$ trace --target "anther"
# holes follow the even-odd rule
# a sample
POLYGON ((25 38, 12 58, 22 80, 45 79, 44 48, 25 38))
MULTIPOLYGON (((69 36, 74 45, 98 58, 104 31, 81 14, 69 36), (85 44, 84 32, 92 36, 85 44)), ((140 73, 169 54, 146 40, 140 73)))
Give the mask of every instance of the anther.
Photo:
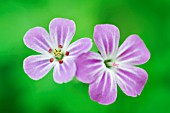
POLYGON ((63 62, 63 60, 58 60, 58 61, 61 65, 63 62))
POLYGON ((57 47, 61 48, 64 46, 60 45, 57 47))
POLYGON ((119 65, 120 64, 116 64, 114 61, 113 66, 118 67, 119 65))
POLYGON ((54 58, 50 58, 50 62, 53 62, 54 60, 54 58))
POLYGON ((69 52, 67 50, 65 54, 67 56, 69 56, 69 52))
POLYGON ((51 47, 48 52, 51 53, 52 51, 51 47))

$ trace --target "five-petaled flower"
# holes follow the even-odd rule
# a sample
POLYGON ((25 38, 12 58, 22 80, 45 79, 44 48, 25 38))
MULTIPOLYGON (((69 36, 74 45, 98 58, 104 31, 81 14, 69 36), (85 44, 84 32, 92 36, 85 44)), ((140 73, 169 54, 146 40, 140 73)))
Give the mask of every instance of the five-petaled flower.
POLYGON ((74 76, 76 72, 76 66, 74 61, 75 61, 77 57, 83 53, 88 52, 90 49, 92 45, 91 39, 87 38, 82 38, 75 42, 70 45, 69 44, 73 37, 75 33, 75 23, 71 20, 59 18, 54 18, 50 23, 49 27, 50 35, 44 28, 40 27, 36 27, 31 29, 25 34, 24 38, 24 42, 27 47, 39 53, 41 53, 41 55, 35 55, 27 57, 24 61, 24 70, 29 77, 35 80, 41 79, 43 77, 54 67, 53 77, 54 77, 55 82, 60 83, 67 82, 73 79, 74 76))
POLYGON ((120 35, 119 30, 116 26, 107 24, 102 24, 104 25, 97 25, 94 30, 94 40, 101 54, 99 54, 92 52, 88 52, 81 55, 80 55, 76 61, 77 67, 77 71, 76 73, 77 79, 85 83, 89 83, 89 90, 90 98, 93 100, 105 105, 113 103, 116 99, 117 95, 117 83, 121 89, 126 95, 130 96, 135 97, 140 94, 148 78, 147 72, 144 70, 135 66, 136 65, 144 64, 144 63, 148 61, 150 57, 150 53, 146 47, 144 43, 139 37, 138 35, 132 35, 128 37, 122 45, 118 49, 119 39, 120 35))

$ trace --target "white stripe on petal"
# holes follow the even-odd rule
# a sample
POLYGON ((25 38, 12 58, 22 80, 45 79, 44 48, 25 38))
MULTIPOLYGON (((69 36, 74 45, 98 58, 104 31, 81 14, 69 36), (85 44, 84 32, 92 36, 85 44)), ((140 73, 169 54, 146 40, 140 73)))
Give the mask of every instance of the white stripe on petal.
POLYGON ((55 32, 53 33, 55 33, 53 39, 52 37, 53 41, 53 44, 54 48, 58 48, 58 46, 60 42, 58 42, 58 37, 59 39, 57 31, 58 29, 57 25, 55 28, 55 32))
POLYGON ((104 78, 104 82, 102 90, 102 94, 103 94, 106 87, 106 85, 108 81, 107 80, 107 76, 109 76, 106 71, 104 76, 103 74, 104 78))
POLYGON ((140 50, 136 49, 134 49, 134 50, 130 52, 125 55, 124 55, 121 57, 119 57, 119 61, 120 60, 124 58, 129 56, 130 55, 131 55, 136 52, 140 50))
POLYGON ((119 47, 119 53, 118 51, 117 58, 119 56, 128 49, 134 44, 132 43, 127 44, 124 48, 123 46, 123 49, 120 49, 119 47))
POLYGON ((95 82, 96 82, 97 86, 98 87, 101 81, 103 76, 102 77, 103 74, 99 76, 95 82))
MULTIPOLYGON (((47 43, 50 47, 53 47, 52 43, 49 37, 47 39, 47 36, 43 35, 42 36, 42 37, 47 43)), ((49 47, 49 49, 50 49, 50 48, 49 47)))
POLYGON ((64 47, 62 48, 66 50, 70 42, 68 39, 69 39, 69 38, 72 34, 71 35, 70 30, 69 27, 66 35, 65 42, 63 44, 64 47))
POLYGON ((132 61, 136 61, 141 59, 141 57, 139 55, 138 57, 132 58, 131 58, 127 60, 120 61, 119 59, 119 63, 121 64, 127 64, 132 65, 133 64, 132 61))
POLYGON ((131 69, 126 68, 130 66, 124 65, 120 65, 121 67, 120 68, 128 72, 132 73, 136 75, 138 75, 136 72, 131 69))
MULTIPOLYGON (((119 74, 126 78, 130 81, 134 83, 136 86, 136 82, 132 79, 129 77, 127 76, 129 75, 126 75, 120 71, 118 71, 119 74)), ((136 73, 135 75, 137 75, 136 73)))
POLYGON ((107 55, 106 54, 105 48, 101 37, 100 36, 99 41, 100 45, 99 45, 102 50, 101 53, 102 55, 104 58, 105 59, 107 55), (104 55, 105 56, 103 56, 103 55, 104 55))

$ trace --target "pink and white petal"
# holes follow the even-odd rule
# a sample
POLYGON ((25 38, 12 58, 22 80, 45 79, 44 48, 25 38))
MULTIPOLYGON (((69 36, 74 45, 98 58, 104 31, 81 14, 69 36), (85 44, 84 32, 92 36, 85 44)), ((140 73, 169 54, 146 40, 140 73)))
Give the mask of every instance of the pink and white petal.
POLYGON ((85 53, 89 51, 91 49, 92 45, 92 40, 89 38, 82 38, 78 40, 73 43, 69 46, 67 50, 69 53, 69 57, 73 58, 74 60, 76 58, 83 53, 85 53))
POLYGON ((137 65, 146 63, 150 58, 150 53, 143 41, 142 41, 138 35, 132 35, 128 37, 120 47, 118 52, 117 57, 119 59, 120 63, 124 63, 132 65, 137 65))
POLYGON ((116 26, 107 24, 102 24, 100 25, 96 25, 94 31, 94 40, 100 52, 103 57, 104 58, 105 58, 109 55, 111 56, 116 55, 118 48, 119 41, 120 35, 119 29, 116 26))
POLYGON ((34 80, 38 80, 42 78, 51 70, 54 65, 54 63, 50 63, 49 56, 39 55, 32 55, 34 56, 30 56, 24 59, 24 61, 23 65, 25 73, 32 79, 34 80))
POLYGON ((63 62, 62 64, 57 63, 54 68, 53 77, 55 82, 60 84, 65 83, 66 83, 72 80, 75 75, 76 71, 76 67, 75 62, 74 63, 72 59, 65 58, 64 57, 63 62))
POLYGON ((64 47, 62 48, 67 48, 75 33, 76 28, 75 25, 74 21, 72 20, 70 20, 62 18, 56 18, 51 21, 49 26, 51 38, 52 38, 54 43, 56 43, 56 46, 61 45, 64 47))
POLYGON ((51 47, 52 46, 50 41, 48 32, 43 28, 41 27, 36 27, 34 28, 33 28, 27 31, 24 37, 24 42, 27 47, 36 51, 37 52, 41 53, 48 52, 48 51, 51 47))
POLYGON ((138 95, 140 95, 143 89, 145 84, 146 84, 148 77, 147 72, 144 70, 140 68, 133 66, 125 65, 121 65, 117 71, 116 74, 116 79, 119 86, 125 94, 129 96, 136 97, 138 95))
POLYGON ((91 84, 90 83, 89 90, 90 98, 95 101, 96 101, 101 104, 106 105, 110 104, 114 102, 115 102, 115 101, 117 97, 117 87, 115 79, 112 72, 106 71, 104 73, 100 75, 96 81, 91 84))
POLYGON ((77 71, 76 72, 76 78, 80 81, 84 83, 91 83, 97 79, 105 70, 105 67, 101 57, 99 54, 92 52, 89 52, 85 53, 79 56, 76 60, 77 71))

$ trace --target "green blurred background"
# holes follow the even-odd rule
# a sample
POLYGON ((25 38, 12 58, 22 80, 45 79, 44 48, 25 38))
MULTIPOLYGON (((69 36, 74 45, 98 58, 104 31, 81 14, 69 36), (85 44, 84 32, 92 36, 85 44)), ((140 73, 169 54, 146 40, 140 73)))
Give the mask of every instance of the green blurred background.
MULTIPOLYGON (((169 57, 170 53, 170 1, 168 0, 92 0, 28 0, 30 1, 22 0, 0 0, 0 113, 152 113, 150 112, 159 113, 170 113, 170 77, 168 67, 170 63, 169 57), (81 37, 93 37, 93 30, 95 25, 98 24, 107 23, 116 25, 120 29, 121 35, 120 45, 126 38, 126 37, 132 34, 139 34, 146 44, 151 53, 151 58, 149 62, 141 66, 143 68, 149 73, 149 79, 141 95, 136 98, 128 97, 118 87, 118 96, 116 102, 110 105, 106 106, 101 105, 91 100, 88 94, 88 85, 81 83, 75 79, 69 83, 60 85, 55 83, 52 76, 52 71, 42 79, 38 81, 31 80, 23 71, 23 59, 30 55, 37 53, 27 48, 23 42, 23 36, 27 30, 36 26, 40 26, 44 27, 48 30, 49 23, 52 19, 57 17, 68 18, 74 20, 77 26, 76 33, 73 39, 73 42, 81 37)), ((97 51, 95 44, 91 51, 97 51)))

